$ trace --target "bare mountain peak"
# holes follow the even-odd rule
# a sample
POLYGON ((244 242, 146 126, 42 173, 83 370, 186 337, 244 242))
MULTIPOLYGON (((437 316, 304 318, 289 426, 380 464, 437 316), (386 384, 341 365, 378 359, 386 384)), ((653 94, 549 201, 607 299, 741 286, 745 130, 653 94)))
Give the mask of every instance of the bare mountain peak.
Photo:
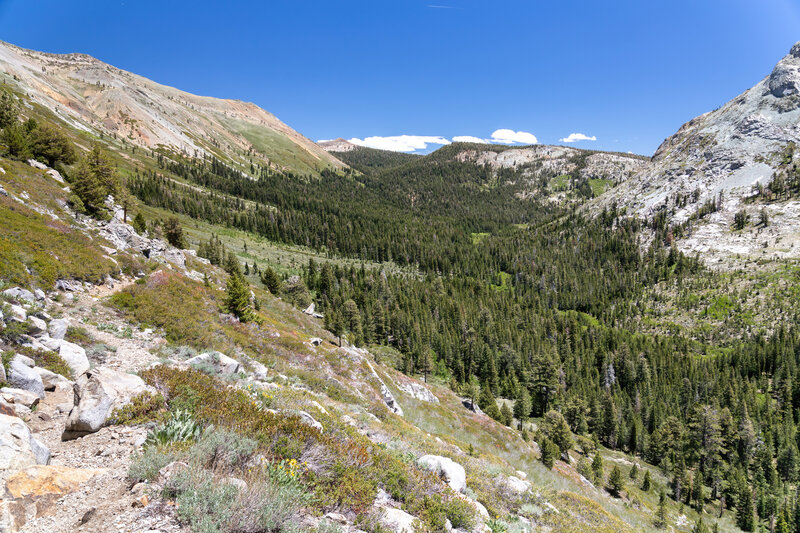
POLYGON ((781 98, 800 94, 800 42, 797 42, 792 48, 789 54, 782 59, 775 67, 768 80, 768 84, 771 94, 777 98, 781 98))

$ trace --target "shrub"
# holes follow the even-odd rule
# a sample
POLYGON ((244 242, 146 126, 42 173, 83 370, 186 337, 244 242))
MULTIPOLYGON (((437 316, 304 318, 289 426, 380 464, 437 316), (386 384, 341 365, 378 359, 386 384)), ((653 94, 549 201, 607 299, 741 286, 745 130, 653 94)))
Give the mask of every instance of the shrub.
POLYGON ((86 347, 95 344, 95 340, 85 328, 81 326, 68 326, 65 338, 66 341, 86 347))
POLYGON ((190 457, 194 463, 201 465, 206 468, 213 469, 217 468, 229 471, 248 462, 254 453, 258 444, 255 440, 241 436, 234 432, 223 429, 210 428, 203 433, 201 439, 192 447, 190 457))
POLYGON ((36 366, 40 367, 65 377, 69 379, 73 379, 72 371, 65 361, 57 354, 51 351, 39 350, 26 347, 15 347, 17 353, 29 357, 35 361, 36 366))
POLYGON ((135 425, 158 419, 165 407, 166 403, 162 395, 145 392, 131 398, 130 402, 122 407, 114 410, 110 418, 111 425, 135 425))
POLYGON ((152 481, 157 477, 160 470, 170 463, 178 459, 178 454, 168 448, 152 446, 144 449, 141 453, 136 453, 133 457, 127 474, 128 480, 133 483, 143 481, 152 481))

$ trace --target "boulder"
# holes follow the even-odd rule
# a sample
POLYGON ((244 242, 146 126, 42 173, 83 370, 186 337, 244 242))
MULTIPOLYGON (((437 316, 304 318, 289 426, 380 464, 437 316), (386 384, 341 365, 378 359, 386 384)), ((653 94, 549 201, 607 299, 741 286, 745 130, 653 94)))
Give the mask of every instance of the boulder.
POLYGON ((58 351, 59 355, 71 369, 73 376, 70 377, 79 377, 89 370, 90 366, 85 350, 76 344, 61 340, 59 343, 59 347, 58 351))
POLYGON ((8 382, 15 387, 32 393, 38 396, 38 398, 43 399, 45 395, 43 382, 39 374, 21 360, 20 356, 15 356, 9 364, 8 382))
POLYGON ((104 367, 98 367, 79 377, 73 386, 74 396, 74 405, 69 414, 64 431, 62 435, 62 440, 69 440, 93 433, 105 426, 113 411, 129 403, 133 397, 146 392, 155 393, 154 389, 146 385, 142 379, 135 375, 118 372, 104 367))
POLYGON ((32 369, 38 374, 42 381, 45 391, 53 391, 60 386, 72 386, 72 382, 64 376, 55 373, 43 368, 35 367, 32 369))
POLYGON ((26 424, 19 418, 6 415, 0 415, 0 486, 10 476, 22 469, 37 464, 37 458, 31 447, 31 433, 26 424))
POLYGON ((47 333, 48 327, 45 321, 39 318, 31 315, 28 319, 29 323, 29 326, 28 330, 31 335, 36 336, 40 336, 43 334, 47 333))
POLYGON ((31 436, 30 445, 36 459, 38 465, 46 465, 50 463, 51 453, 48 447, 43 443, 37 439, 31 436))
POLYGON ((220 352, 215 351, 201 354, 186 361, 189 366, 202 365, 209 365, 213 367, 215 371, 227 375, 239 373, 242 369, 240 363, 220 352))
POLYGON ((426 455, 418 458, 417 463, 420 467, 437 474, 456 492, 464 493, 466 489, 466 475, 463 466, 446 457, 431 455, 426 455))
POLYGON ((518 494, 523 494, 527 492, 531 487, 530 482, 521 479, 515 476, 509 476, 506 482, 507 486, 513 491, 518 494))
POLYGON ((30 368, 32 368, 35 366, 35 362, 32 358, 25 356, 21 354, 15 354, 14 359, 18 361, 24 365, 30 368))
POLYGON ((7 298, 18 303, 24 303, 31 304, 35 303, 35 298, 34 294, 30 291, 23 289, 19 287, 15 287, 3 291, 3 295, 7 298))
MULTIPOLYGON (((7 378, 5 370, 5 366, 0 362, 0 382, 4 382, 7 381, 7 378)), ((2 356, 3 351, 0 351, 0 356, 2 356)))
POLYGON ((10 307, 11 312, 9 316, 6 320, 8 321, 25 322, 27 319, 27 313, 24 308, 13 303, 10 307))
POLYGON ((38 394, 23 389, 11 387, 0 388, 0 395, 8 402, 24 406, 30 409, 38 405, 41 398, 38 394))
POLYGON ((305 411, 299 411, 295 414, 300 417, 303 423, 317 429, 321 432, 323 431, 323 427, 321 423, 315 420, 310 414, 305 411))
POLYGON ((29 466, 6 479, 6 489, 9 495, 14 498, 29 498, 33 500, 52 495, 61 496, 76 491, 81 484, 104 471, 97 469, 85 469, 51 465, 29 466))
POLYGON ((34 159, 28 159, 27 162, 31 167, 42 170, 46 170, 49 168, 45 164, 38 161, 34 159))
POLYGON ((69 320, 61 318, 63 319, 55 319, 50 322, 48 330, 50 337, 54 339, 61 340, 65 338, 69 324, 69 320))
POLYGON ((399 509, 384 507, 382 510, 380 518, 380 523, 391 531, 397 533, 414 533, 416 529, 417 518, 399 509))
POLYGON ((62 291, 68 292, 72 292, 79 291, 81 287, 80 283, 74 281, 68 280, 62 280, 56 280, 56 289, 62 291))

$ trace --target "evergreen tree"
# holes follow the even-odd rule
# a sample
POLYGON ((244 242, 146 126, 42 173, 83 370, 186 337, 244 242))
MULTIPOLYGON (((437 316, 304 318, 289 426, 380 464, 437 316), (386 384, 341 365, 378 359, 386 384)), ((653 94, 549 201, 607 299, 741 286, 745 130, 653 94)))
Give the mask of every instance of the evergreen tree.
POLYGON ((514 404, 513 415, 522 422, 526 422, 530 415, 532 407, 531 402, 531 398, 527 388, 528 387, 522 386, 519 389, 519 396, 514 404))
POLYGON ((702 513, 705 499, 705 492, 701 473, 697 470, 694 474, 692 488, 692 498, 694 502, 694 508, 698 513, 702 513))
POLYGON ((651 479, 649 470, 646 470, 645 473, 642 484, 641 489, 644 492, 649 492, 651 488, 651 479))
POLYGON ((634 463, 629 472, 629 477, 632 481, 636 481, 638 477, 638 473, 639 469, 637 463, 634 463))
POLYGON ((602 456, 598 450, 595 454, 591 465, 594 476, 593 480, 596 484, 603 482, 604 478, 604 466, 602 456))
POLYGON ((467 395, 470 400, 470 404, 473 410, 475 410, 476 402, 479 396, 480 392, 480 386, 477 378, 473 374, 469 380, 467 387, 467 395))
POLYGON ((0 129, 6 128, 18 122, 16 105, 12 96, 4 92, 0 98, 0 129))
POLYGON ((245 322, 252 320, 254 317, 252 309, 250 305, 250 295, 249 286, 246 281, 240 273, 235 273, 228 278, 226 289, 225 306, 228 312, 237 317, 240 321, 245 322))
POLYGON ((186 247, 185 236, 184 238, 183 230, 177 217, 169 217, 164 225, 164 235, 168 243, 177 248, 182 249, 186 247))
POLYGON ((659 494, 659 499, 658 506, 655 517, 654 524, 657 528, 661 529, 666 527, 667 523, 666 496, 666 492, 662 489, 659 494))
POLYGON ((261 280, 271 294, 277 296, 281 293, 282 283, 277 273, 269 266, 261 270, 261 280))
POLYGON ((504 425, 509 426, 507 427, 512 427, 513 421, 513 414, 512 410, 508 406, 508 404, 504 402, 500 410, 500 419, 504 425))
POLYGON ((709 528, 704 524, 702 516, 700 516, 697 521, 694 528, 693 527, 692 533, 710 533, 709 528))
POLYGON ((141 235, 146 232, 146 222, 141 212, 138 212, 134 218, 132 224, 133 227, 136 232, 141 235))
POLYGON ((545 436, 542 436, 539 440, 541 455, 541 460, 545 467, 552 469, 555 461, 558 457, 560 452, 558 446, 545 436))
POLYGON ((478 404, 482 411, 488 416, 499 421, 501 420, 500 413, 495 397, 493 395, 491 390, 488 385, 488 381, 484 383, 480 388, 480 394, 478 398, 478 404))
POLYGON ((755 530, 755 519, 752 492, 749 486, 745 483, 743 483, 739 490, 739 496, 736 507, 736 522, 738 527, 744 531, 751 532, 755 530))
POLYGON ((613 497, 620 498, 625 486, 624 483, 624 479, 620 469, 615 464, 609 476, 608 484, 609 492, 613 497))
POLYGON ((546 413, 543 423, 543 430, 547 435, 559 448, 562 455, 567 453, 573 446, 572 436, 568 425, 565 419, 561 413, 555 410, 551 410, 546 413))
POLYGON ((419 359, 418 366, 418 370, 422 373, 424 378, 424 382, 427 383, 428 375, 432 370, 433 366, 434 356, 435 354, 431 348, 428 347, 423 349, 419 359))

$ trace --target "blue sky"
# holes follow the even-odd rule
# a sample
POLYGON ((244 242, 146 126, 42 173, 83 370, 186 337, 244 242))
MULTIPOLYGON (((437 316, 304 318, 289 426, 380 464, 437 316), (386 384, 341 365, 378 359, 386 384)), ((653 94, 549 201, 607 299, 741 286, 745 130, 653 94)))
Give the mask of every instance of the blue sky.
POLYGON ((574 146, 649 154, 684 122, 720 105, 761 80, 800 37, 800 0, 620 0, 615 2, 512 0, 377 0, 228 2, 152 0, 0 0, 0 39, 45 52, 85 52, 116 66, 194 93, 256 102, 311 139, 378 137, 377 145, 408 148, 426 141, 417 137, 383 139, 400 135, 449 139, 466 136, 488 139, 498 130, 497 140, 557 144, 574 133, 597 139, 573 142, 574 146))

